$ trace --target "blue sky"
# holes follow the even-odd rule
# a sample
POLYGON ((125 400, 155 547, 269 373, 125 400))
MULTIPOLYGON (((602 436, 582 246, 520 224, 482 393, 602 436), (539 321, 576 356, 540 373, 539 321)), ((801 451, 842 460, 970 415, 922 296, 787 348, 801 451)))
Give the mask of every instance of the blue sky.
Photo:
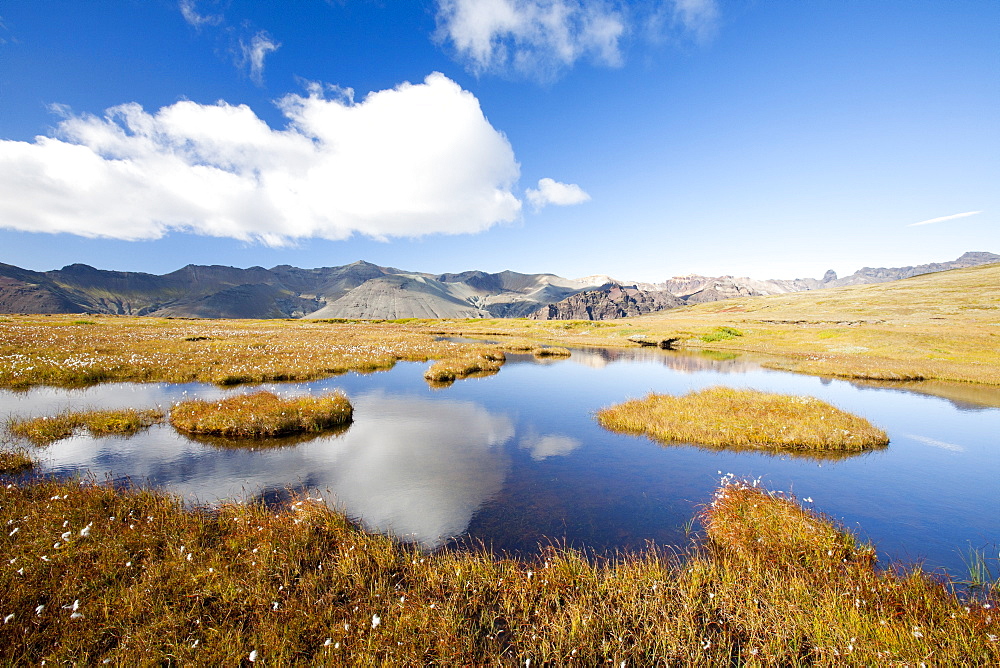
POLYGON ((1000 3, 993 1, 654 0, 299 0, 295 2, 228 0, 4 0, 0 5, 0 261, 42 271, 81 261, 101 268, 164 273, 188 264, 333 266, 359 259, 416 271, 504 270, 653 281, 690 273, 788 278, 952 259, 968 249, 1000 252, 1000 3))

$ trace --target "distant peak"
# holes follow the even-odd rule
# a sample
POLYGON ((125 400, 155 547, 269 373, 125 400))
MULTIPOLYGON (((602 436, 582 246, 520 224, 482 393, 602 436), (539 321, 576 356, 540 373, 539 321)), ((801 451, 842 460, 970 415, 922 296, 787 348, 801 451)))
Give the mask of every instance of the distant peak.
POLYGON ((581 284, 598 286, 610 284, 620 285, 621 282, 607 275, 600 274, 596 274, 575 279, 571 279, 575 282, 581 284))

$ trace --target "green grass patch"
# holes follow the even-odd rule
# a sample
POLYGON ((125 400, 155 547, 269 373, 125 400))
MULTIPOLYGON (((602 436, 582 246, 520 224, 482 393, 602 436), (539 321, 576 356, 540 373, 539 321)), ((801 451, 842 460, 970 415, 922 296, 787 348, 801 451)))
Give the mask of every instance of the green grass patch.
POLYGON ((714 387, 680 396, 651 394, 640 400, 633 400, 598 411, 596 418, 601 425, 613 431, 648 436, 660 441, 696 443, 716 447, 726 447, 800 451, 835 451, 856 452, 888 444, 887 434, 859 416, 855 416, 813 397, 783 395, 720 387, 714 387))
POLYGON ((169 420, 171 425, 179 431, 190 434, 218 436, 230 438, 263 438, 322 431, 348 424, 352 418, 353 408, 348 398, 339 392, 316 397, 306 396, 284 399, 271 392, 260 391, 255 393, 238 395, 218 401, 190 400, 176 404, 171 410, 169 420))
POLYGON ((71 436, 76 430, 84 428, 96 437, 115 435, 132 435, 155 424, 161 423, 164 418, 163 412, 155 409, 121 409, 117 410, 66 411, 56 415, 31 418, 11 418, 6 426, 11 435, 25 439, 36 445, 45 445, 71 436))
POLYGON ((714 342, 724 340, 728 340, 744 336, 743 332, 732 327, 724 326, 719 326, 709 333, 701 336, 700 339, 705 342, 714 342))

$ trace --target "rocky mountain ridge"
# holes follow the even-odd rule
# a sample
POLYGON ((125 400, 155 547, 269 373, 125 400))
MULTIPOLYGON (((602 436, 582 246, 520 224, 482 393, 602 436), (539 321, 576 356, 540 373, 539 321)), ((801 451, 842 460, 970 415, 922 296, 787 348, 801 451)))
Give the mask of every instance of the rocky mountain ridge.
POLYGON ((711 277, 696 275, 675 277, 659 283, 636 283, 628 286, 618 283, 572 296, 561 302, 547 305, 529 317, 540 319, 606 319, 602 317, 588 318, 586 314, 625 313, 629 316, 641 315, 673 307, 669 305, 659 306, 656 297, 665 293, 679 299, 680 305, 710 302, 739 297, 762 296, 845 286, 886 282, 934 272, 1000 262, 1000 255, 987 252, 967 252, 952 261, 894 268, 874 268, 866 267, 840 279, 833 270, 828 270, 821 279, 808 278, 763 280, 734 276, 711 277))
POLYGON ((864 268, 842 279, 830 270, 822 279, 758 280, 749 278, 688 276, 657 283, 624 283, 601 274, 572 280, 551 274, 470 271, 437 275, 385 267, 362 261, 342 266, 304 269, 282 264, 271 269, 189 265, 166 275, 102 270, 83 264, 73 264, 58 270, 38 272, 0 263, 0 313, 88 313, 213 318, 349 318, 356 319, 529 317, 543 319, 605 319, 634 316, 689 304, 743 296, 754 296, 896 280, 925 273, 1000 261, 1000 255, 978 252, 964 254, 955 261, 899 268, 864 268))

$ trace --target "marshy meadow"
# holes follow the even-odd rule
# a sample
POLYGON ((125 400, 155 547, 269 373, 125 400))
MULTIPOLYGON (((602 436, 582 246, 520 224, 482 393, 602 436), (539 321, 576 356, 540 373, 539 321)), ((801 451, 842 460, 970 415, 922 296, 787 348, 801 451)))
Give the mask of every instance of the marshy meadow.
POLYGON ((629 321, 217 321, 89 316, 5 316, 0 319, 0 380, 6 412, 2 449, 0 651, 4 664, 369 665, 996 665, 1000 660, 995 512, 997 385, 995 290, 960 299, 970 281, 993 280, 997 267, 936 277, 956 298, 931 302, 928 276, 901 282, 906 300, 876 286, 760 300, 732 300, 629 321), (695 352, 647 351, 627 342, 636 335, 679 339, 695 352))

